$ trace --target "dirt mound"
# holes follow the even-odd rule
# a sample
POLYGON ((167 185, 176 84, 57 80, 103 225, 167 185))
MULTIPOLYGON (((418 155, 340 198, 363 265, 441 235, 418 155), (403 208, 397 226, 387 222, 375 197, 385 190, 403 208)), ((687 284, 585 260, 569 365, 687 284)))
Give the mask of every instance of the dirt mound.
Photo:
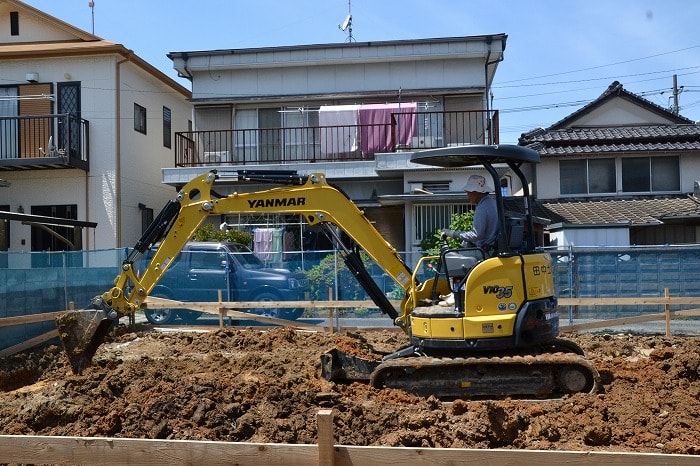
POLYGON ((319 408, 334 408, 334 430, 338 443, 352 445, 626 451, 700 454, 700 418, 699 343, 696 337, 675 337, 619 335, 566 335, 583 347, 603 378, 604 394, 578 394, 554 400, 504 400, 443 402, 433 397, 420 398, 398 390, 378 390, 361 383, 338 384, 320 379, 320 354, 334 347, 359 354, 390 352, 406 343, 405 335, 389 330, 370 330, 341 334, 299 332, 289 329, 231 328, 209 332, 155 332, 145 328, 113 337, 98 350, 92 365, 79 376, 73 375, 61 349, 55 346, 0 361, 0 434, 22 434, 295 443, 316 443, 316 414, 319 408))

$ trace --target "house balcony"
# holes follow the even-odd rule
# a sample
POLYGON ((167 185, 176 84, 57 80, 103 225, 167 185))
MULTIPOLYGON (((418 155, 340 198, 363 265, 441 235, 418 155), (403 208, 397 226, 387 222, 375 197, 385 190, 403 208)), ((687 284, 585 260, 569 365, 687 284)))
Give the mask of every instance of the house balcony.
POLYGON ((363 161, 374 160, 375 154, 426 149, 468 144, 498 144, 498 111, 447 111, 443 112, 410 112, 392 113, 389 123, 342 125, 196 131, 175 132, 175 167, 193 167, 211 165, 235 165, 286 164, 343 161, 363 161))
POLYGON ((89 171, 89 121, 69 114, 54 114, 37 116, 20 116, 14 117, 0 116, 0 170, 8 171, 68 168, 77 168, 85 171, 89 171))

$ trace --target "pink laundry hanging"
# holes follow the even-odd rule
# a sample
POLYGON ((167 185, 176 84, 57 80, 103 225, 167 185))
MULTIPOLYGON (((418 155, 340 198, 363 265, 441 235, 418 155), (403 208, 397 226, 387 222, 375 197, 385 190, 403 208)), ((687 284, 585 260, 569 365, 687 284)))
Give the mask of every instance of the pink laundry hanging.
POLYGON ((381 152, 390 152, 394 149, 393 145, 408 145, 415 133, 417 103, 390 103, 388 104, 370 104, 360 105, 359 114, 359 119, 361 131, 361 146, 363 155, 381 152), (396 113, 396 130, 397 140, 392 142, 392 113, 396 113))

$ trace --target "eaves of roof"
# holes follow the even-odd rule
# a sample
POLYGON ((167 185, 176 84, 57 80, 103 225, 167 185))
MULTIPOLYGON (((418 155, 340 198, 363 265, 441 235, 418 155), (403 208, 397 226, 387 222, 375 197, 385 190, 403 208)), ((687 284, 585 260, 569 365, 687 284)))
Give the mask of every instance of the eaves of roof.
POLYGON ((158 69, 138 56, 131 50, 119 44, 104 40, 95 41, 71 41, 5 44, 0 45, 0 60, 48 58, 59 58, 115 54, 120 55, 144 70, 188 99, 192 98, 191 91, 178 83, 158 69))

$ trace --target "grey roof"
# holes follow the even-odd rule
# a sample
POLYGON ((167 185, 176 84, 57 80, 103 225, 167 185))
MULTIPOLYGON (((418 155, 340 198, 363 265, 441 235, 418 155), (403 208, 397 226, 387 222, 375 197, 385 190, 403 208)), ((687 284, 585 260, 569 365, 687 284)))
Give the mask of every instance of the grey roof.
POLYGON ((674 197, 604 199, 536 201, 533 210, 534 214, 549 219, 554 223, 573 225, 628 224, 632 226, 655 225, 665 223, 673 219, 700 219, 700 200, 691 195, 683 195, 674 197))
POLYGON ((676 152, 700 150, 700 126, 693 124, 673 124, 669 125, 650 125, 640 126, 565 128, 553 130, 547 130, 541 129, 522 135, 520 143, 536 150, 544 157, 602 153, 652 151, 672 151, 676 152))

